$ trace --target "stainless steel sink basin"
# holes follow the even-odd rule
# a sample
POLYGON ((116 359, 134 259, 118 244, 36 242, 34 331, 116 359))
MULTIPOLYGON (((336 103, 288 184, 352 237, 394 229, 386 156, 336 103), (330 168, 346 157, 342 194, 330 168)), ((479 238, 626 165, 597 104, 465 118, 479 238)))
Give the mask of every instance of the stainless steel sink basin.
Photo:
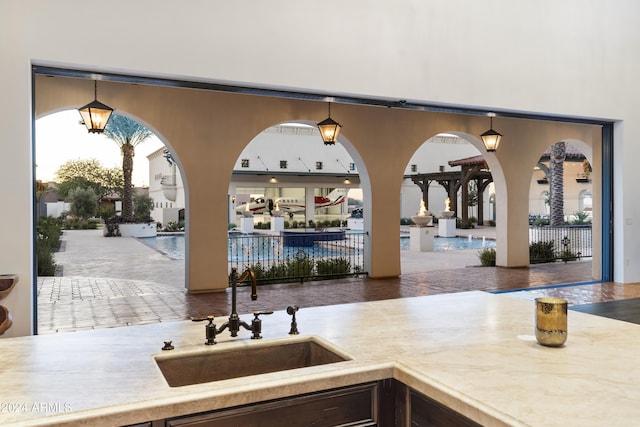
POLYGON ((268 343, 260 343, 239 347, 224 349, 224 343, 214 350, 196 354, 157 356, 155 360, 170 387, 177 387, 287 370, 327 364, 351 360, 348 356, 340 354, 315 340, 309 340, 283 341, 268 343))

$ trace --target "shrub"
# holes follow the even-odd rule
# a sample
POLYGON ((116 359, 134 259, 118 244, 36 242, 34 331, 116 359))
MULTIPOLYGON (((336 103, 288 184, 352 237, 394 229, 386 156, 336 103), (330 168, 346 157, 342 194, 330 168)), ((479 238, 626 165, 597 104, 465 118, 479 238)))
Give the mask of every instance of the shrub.
POLYGON ((401 225, 412 225, 414 224, 412 220, 409 218, 401 218, 401 222, 400 220, 401 225))
POLYGON ((561 260, 565 262, 565 263, 569 261, 575 261, 578 259, 578 255, 570 250, 568 249, 564 249, 558 256, 561 260))
POLYGON ((295 258, 286 260, 286 269, 287 273, 286 276, 291 277, 308 277, 312 276, 313 271, 314 267, 314 262, 305 254, 300 256, 296 256, 295 258))
POLYGON ((495 267, 496 263, 496 252, 494 248, 485 248, 477 253, 480 259, 481 265, 484 267, 495 267))
POLYGON ((54 262, 52 250, 45 245, 42 245, 40 241, 37 241, 36 249, 37 263, 37 276, 55 276, 56 265, 54 262))
POLYGON ((112 206, 102 206, 98 211, 98 217, 100 217, 105 223, 108 218, 109 218, 115 215, 115 208, 112 206))
POLYGON ((531 264, 550 262, 555 260, 554 240, 546 242, 539 242, 531 243, 529 247, 530 261, 531 264))
POLYGON ((154 206, 154 202, 152 198, 146 195, 139 194, 134 196, 133 200, 134 210, 134 218, 136 222, 149 222, 153 221, 150 215, 152 210, 154 206))
POLYGON ((75 188, 69 192, 69 198, 71 202, 71 213, 78 218, 85 219, 95 216, 97 212, 98 197, 92 188, 75 188))
POLYGON ((548 219, 540 218, 534 220, 533 225, 534 226, 540 227, 541 226, 548 226, 550 222, 549 221, 548 219))
POLYGON ((351 269, 351 264, 349 260, 344 258, 335 258, 333 259, 323 259, 316 261, 316 274, 319 276, 346 277, 350 273, 351 269))
POLYGON ((574 215, 575 219, 570 223, 574 225, 580 225, 589 224, 592 222, 589 218, 589 214, 585 212, 575 212, 574 215))
MULTIPOLYGON (((164 229, 163 231, 171 232, 180 231, 184 230, 184 221, 175 222, 171 221, 170 221, 164 229)), ((229 224, 229 229, 235 227, 235 224, 229 224)))
POLYGON ((59 247, 62 230, 61 224, 58 219, 51 217, 42 217, 38 219, 36 227, 36 245, 37 267, 37 274, 40 276, 53 276, 55 273, 56 265, 53 258, 53 252, 59 247))

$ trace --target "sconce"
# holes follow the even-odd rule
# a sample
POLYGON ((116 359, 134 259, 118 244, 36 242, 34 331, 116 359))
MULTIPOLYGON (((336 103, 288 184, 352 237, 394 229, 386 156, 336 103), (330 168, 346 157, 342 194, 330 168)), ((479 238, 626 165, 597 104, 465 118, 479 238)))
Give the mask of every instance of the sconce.
POLYGON ((269 183, 276 184, 274 183, 278 183, 278 180, 273 176, 269 179, 269 183))

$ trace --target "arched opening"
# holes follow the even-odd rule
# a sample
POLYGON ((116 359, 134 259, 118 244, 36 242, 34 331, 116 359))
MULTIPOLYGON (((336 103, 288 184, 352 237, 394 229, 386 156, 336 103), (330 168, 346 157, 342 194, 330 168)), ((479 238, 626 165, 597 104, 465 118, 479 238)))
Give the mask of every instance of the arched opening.
MULTIPOLYGON (((36 305, 39 333, 95 328, 153 321, 155 316, 151 313, 128 313, 129 320, 125 320, 125 314, 107 306, 96 306, 95 302, 102 298, 116 298, 131 295, 139 296, 183 288, 185 281, 185 258, 175 257, 175 248, 157 243, 157 237, 127 238, 116 250, 108 249, 105 222, 121 213, 122 207, 122 154, 117 144, 104 135, 87 133, 76 110, 61 109, 54 112, 41 112, 35 123, 35 140, 36 184, 40 191, 36 194, 38 206, 34 223, 39 235, 55 224, 62 232, 58 245, 45 253, 39 238, 36 245, 38 272, 38 298, 36 305), (81 199, 73 196, 81 193, 95 195, 96 208, 81 215, 76 207, 79 203, 90 203, 92 199, 81 199), (61 319, 73 319, 72 313, 83 313, 90 305, 95 315, 80 320, 75 324, 66 324, 61 319), (126 289, 112 284, 123 279, 129 284, 126 289), (128 252, 133 247, 135 254, 128 252)), ((132 182, 135 213, 151 217, 155 221, 144 219, 145 237, 163 229, 157 215, 166 210, 176 210, 176 220, 184 210, 184 199, 169 200, 165 197, 160 198, 162 177, 150 168, 154 158, 162 154, 168 147, 161 137, 155 134, 135 148, 132 182)), ((177 172, 177 182, 182 182, 181 174, 177 172)))
POLYGON ((366 249, 359 168, 341 141, 330 147, 324 146, 315 123, 299 120, 284 122, 270 127, 261 132, 246 145, 235 162, 228 190, 229 267, 241 271, 249 267, 254 269, 259 284, 336 278, 365 273, 364 256, 366 249))
MULTIPOLYGON (((429 269, 458 268, 478 264, 477 250, 486 247, 495 247, 495 198, 491 174, 481 153, 472 143, 451 131, 432 136, 418 148, 407 165, 402 188, 401 222, 403 234, 401 248, 408 251, 427 252, 432 254, 433 263, 423 262, 419 263, 403 262, 403 273, 429 269), (423 233, 422 239, 429 240, 424 244, 416 244, 418 234, 412 229, 415 216, 423 201, 433 219, 433 245, 429 233, 423 233), (444 265, 441 258, 446 254, 436 254, 441 251, 451 255, 444 265)), ((430 259, 426 253, 425 260, 430 259)))
POLYGON ((574 140, 555 142, 543 152, 533 171, 529 194, 529 226, 531 262, 536 263, 544 262, 585 260, 591 262, 594 255, 594 234, 600 234, 593 227, 593 167, 591 166, 592 150, 587 144, 574 140))

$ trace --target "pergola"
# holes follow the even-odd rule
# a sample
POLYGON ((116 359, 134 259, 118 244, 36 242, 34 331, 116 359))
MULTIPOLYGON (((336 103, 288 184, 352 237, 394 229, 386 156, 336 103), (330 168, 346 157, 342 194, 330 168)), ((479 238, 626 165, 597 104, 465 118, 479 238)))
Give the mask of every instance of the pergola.
POLYGON ((478 216, 477 220, 479 225, 483 225, 484 221, 483 214, 483 193, 486 188, 493 180, 491 173, 482 155, 471 157, 448 162, 451 167, 461 166, 461 171, 455 171, 437 172, 411 175, 412 182, 419 186, 422 192, 422 198, 427 205, 428 201, 428 195, 429 187, 432 182, 436 182, 444 187, 447 193, 451 203, 451 210, 455 212, 461 219, 463 226, 469 226, 468 208, 469 206, 469 196, 468 185, 470 181, 475 181, 477 190, 478 216), (458 209, 458 202, 457 193, 462 187, 461 200, 461 210, 458 209))

